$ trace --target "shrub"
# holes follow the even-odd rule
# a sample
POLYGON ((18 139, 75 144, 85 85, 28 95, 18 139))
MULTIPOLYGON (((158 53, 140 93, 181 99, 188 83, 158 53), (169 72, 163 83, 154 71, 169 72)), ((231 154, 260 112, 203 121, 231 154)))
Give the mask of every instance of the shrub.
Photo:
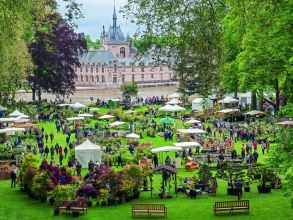
POLYGON ((97 198, 98 194, 99 191, 92 186, 87 184, 82 186, 77 190, 76 195, 79 196, 89 198, 97 198))

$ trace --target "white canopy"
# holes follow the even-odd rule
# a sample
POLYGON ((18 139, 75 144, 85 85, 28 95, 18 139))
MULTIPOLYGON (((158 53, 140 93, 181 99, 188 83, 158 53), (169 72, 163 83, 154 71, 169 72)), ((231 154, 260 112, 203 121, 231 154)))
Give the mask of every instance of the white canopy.
POLYGON ((10 117, 17 117, 23 115, 25 115, 17 110, 16 110, 9 114, 10 117))
POLYGON ((18 122, 18 123, 23 122, 26 123, 24 122, 28 122, 31 120, 26 118, 21 118, 17 117, 17 119, 13 122, 18 122))
POLYGON ((178 129, 178 132, 182 134, 203 134, 207 133, 203 130, 196 128, 192 129, 178 129))
POLYGON ((0 105, 0 111, 6 111, 8 109, 0 105))
POLYGON ((213 101, 211 99, 207 98, 198 98, 200 97, 196 98, 192 101, 192 110, 199 111, 204 111, 205 109, 209 109, 213 107, 213 101))
POLYGON ((175 98, 173 98, 173 99, 167 102, 166 104, 168 104, 172 105, 181 103, 181 101, 175 98))
POLYGON ((184 150, 180 147, 169 146, 166 146, 157 148, 151 150, 152 153, 164 152, 175 151, 182 151, 184 150))
POLYGON ((238 109, 224 109, 217 112, 220 113, 226 114, 240 112, 240 110, 238 109))
POLYGON ((86 106, 78 102, 75 103, 70 105, 70 107, 76 109, 85 108, 86 106))
POLYGON ((19 119, 17 118, 0 118, 0 123, 4 123, 13 122, 19 119))
POLYGON ((25 118, 26 119, 31 117, 27 115, 25 115, 24 114, 17 117, 21 119, 25 118))
POLYGON ((131 114, 135 113, 133 110, 129 110, 127 111, 125 112, 131 114))
POLYGON ((15 135, 16 132, 24 132, 25 130, 25 128, 7 128, 3 129, 0 129, 0 133, 6 133, 6 135, 15 135))
POLYGON ((159 111, 172 112, 173 112, 173 106, 168 104, 164 106, 160 108, 159 107, 159 111))
POLYGON ((134 133, 133 133, 126 135, 126 138, 132 138, 139 139, 140 137, 140 136, 134 133))
POLYGON ((168 96, 170 98, 179 98, 182 96, 178 93, 176 92, 168 96))
POLYGON ((179 147, 186 148, 184 147, 188 148, 186 147, 198 146, 202 146, 197 142, 178 142, 180 143, 175 143, 173 144, 177 147, 179 147))
POLYGON ((289 121, 285 121, 276 123, 278 125, 289 125, 293 126, 293 121, 287 120, 289 121))
POLYGON ((106 115, 108 114, 104 115, 98 118, 101 119, 107 119, 114 118, 114 116, 110 115, 106 115))
POLYGON ((256 115, 264 115, 265 113, 261 111, 255 110, 251 110, 253 111, 246 112, 245 115, 255 116, 256 115))
POLYGON ((63 103, 61 104, 57 104, 57 106, 62 107, 72 106, 70 105, 72 104, 63 103))
POLYGON ((98 108, 91 108, 90 111, 97 111, 101 109, 98 108))
POLYGON ((72 117, 70 118, 66 118, 67 121, 74 121, 83 120, 86 118, 82 117, 72 117))
POLYGON ((179 111, 183 111, 186 109, 182 107, 177 105, 174 105, 173 108, 174 113, 175 112, 179 111))
POLYGON ((125 122, 117 121, 114 122, 109 124, 111 127, 118 126, 125 124, 125 122))
POLYGON ((82 166, 83 168, 87 168, 90 161, 91 159, 95 164, 96 162, 97 161, 100 165, 101 161, 101 147, 93 143, 88 140, 87 139, 84 143, 76 147, 75 148, 75 157, 79 162, 82 166))
POLYGON ((232 97, 226 97, 223 99, 218 101, 218 103, 227 104, 235 103, 240 102, 240 101, 232 97))
POLYGON ((201 123, 201 121, 195 119, 191 119, 185 122, 187 124, 192 124, 201 123))
POLYGON ((85 113, 81 114, 78 114, 78 117, 93 117, 95 115, 92 114, 85 113))

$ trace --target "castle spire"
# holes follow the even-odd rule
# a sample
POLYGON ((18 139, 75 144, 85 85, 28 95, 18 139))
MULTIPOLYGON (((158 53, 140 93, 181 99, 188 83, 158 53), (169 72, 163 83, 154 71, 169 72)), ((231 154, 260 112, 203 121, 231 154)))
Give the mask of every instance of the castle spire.
POLYGON ((114 6, 113 19, 113 28, 116 28, 117 24, 117 17, 115 5, 115 0, 114 2, 114 6))

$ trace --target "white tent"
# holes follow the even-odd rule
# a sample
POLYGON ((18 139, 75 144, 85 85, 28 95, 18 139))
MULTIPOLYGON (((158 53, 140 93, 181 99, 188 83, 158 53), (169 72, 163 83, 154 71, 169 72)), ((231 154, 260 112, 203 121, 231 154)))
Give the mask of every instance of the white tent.
POLYGON ((175 105, 172 107, 174 112, 177 112, 186 110, 186 109, 178 105, 175 105))
POLYGON ((99 111, 101 109, 97 108, 91 108, 90 111, 93 112, 91 111, 95 112, 93 111, 99 111))
POLYGON ((18 116, 14 122, 19 123, 25 123, 30 121, 30 119, 26 118, 20 118, 18 116))
POLYGON ((287 120, 289 121, 285 121, 276 123, 278 125, 289 125, 293 126, 293 121, 287 120))
POLYGON ((251 110, 253 111, 246 112, 245 115, 255 116, 258 115, 264 115, 265 113, 261 111, 255 110, 251 110))
POLYGON ((15 135, 16 132, 24 132, 25 130, 25 128, 7 128, 3 129, 0 129, 0 133, 5 133, 7 135, 15 135))
POLYGON ((114 116, 110 115, 104 115, 98 118, 101 119, 107 119, 114 118, 114 116))
POLYGON ((224 109, 217 112, 219 113, 226 114, 230 114, 240 112, 240 110, 238 109, 224 109))
POLYGON ((75 148, 75 157, 79 162, 82 166, 82 168, 87 168, 90 161, 91 159, 95 164, 96 160, 100 165, 101 161, 101 147, 93 143, 88 140, 87 139, 84 143, 76 147, 75 148))
POLYGON ((134 133, 133 133, 126 135, 126 138, 132 138, 139 139, 140 137, 140 136, 134 133))
POLYGON ((173 112, 173 106, 168 104, 164 106, 160 108, 159 107, 159 111, 172 112, 173 112))
POLYGON ((78 117, 93 117, 94 115, 93 114, 83 113, 82 114, 78 114, 78 117))
POLYGON ((201 123, 201 121, 195 119, 191 119, 185 122, 187 124, 194 124, 201 123))
POLYGON ((57 104, 57 106, 62 107, 72 106, 70 105, 72 104, 63 103, 61 104, 57 104))
POLYGON ((85 108, 86 106, 78 102, 75 103, 70 105, 70 107, 76 109, 85 108))
POLYGON ((182 134, 203 134, 207 133, 203 130, 196 128, 192 129, 178 129, 177 131, 182 134))
POLYGON ((86 118, 82 117, 72 117, 70 118, 66 118, 67 121, 76 121, 83 120, 86 118))
POLYGON ((14 111, 8 115, 11 117, 16 117, 24 115, 24 114, 20 112, 17 110, 14 111))
POLYGON ((194 146, 202 146, 197 142, 180 142, 178 143, 174 143, 175 146, 178 147, 186 148, 194 146))
POLYGON ((201 111, 203 111, 205 109, 209 109, 213 107, 213 101, 211 99, 205 98, 195 98, 192 102, 192 110, 201 111))
POLYGON ((125 124, 125 122, 116 121, 114 122, 109 124, 111 127, 118 126, 125 124))
POLYGON ((18 120, 18 118, 0 118, 0 123, 4 123, 13 122, 18 120))
POLYGON ((166 146, 157 148, 151 150, 152 153, 164 152, 175 151, 182 151, 184 150, 180 147, 169 146, 166 146))
POLYGON ((175 98, 171 100, 165 103, 168 104, 173 105, 176 104, 180 104, 181 102, 181 101, 175 98))
POLYGON ((8 109, 0 105, 0 111, 6 111, 8 109))
POLYGON ((182 96, 178 93, 176 92, 168 96, 168 98, 179 98, 182 96))
POLYGON ((232 97, 226 97, 223 99, 218 101, 218 103, 227 104, 236 103, 240 102, 240 101, 232 97))
POLYGON ((125 113, 132 114, 136 112, 132 110, 128 110, 129 111, 125 111, 127 112, 125 113))

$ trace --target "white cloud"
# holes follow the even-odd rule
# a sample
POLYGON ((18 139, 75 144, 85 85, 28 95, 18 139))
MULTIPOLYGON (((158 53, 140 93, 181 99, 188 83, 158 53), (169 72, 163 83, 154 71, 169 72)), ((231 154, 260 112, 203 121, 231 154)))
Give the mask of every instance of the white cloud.
MULTIPOLYGON (((93 40, 99 38, 103 25, 105 25, 106 31, 112 23, 112 19, 114 4, 114 0, 76 0, 83 5, 81 9, 84 18, 80 19, 76 22, 78 26, 77 31, 82 32, 86 35, 90 35, 93 40)), ((128 20, 124 19, 122 14, 118 13, 121 7, 122 7, 126 4, 127 0, 116 0, 116 9, 118 17, 118 25, 120 25, 122 30, 125 34, 125 36, 128 32, 131 36, 135 33, 137 29, 136 25, 131 23, 128 20)), ((64 4, 62 0, 57 0, 59 7, 60 12, 64 15, 65 9, 64 4)))

